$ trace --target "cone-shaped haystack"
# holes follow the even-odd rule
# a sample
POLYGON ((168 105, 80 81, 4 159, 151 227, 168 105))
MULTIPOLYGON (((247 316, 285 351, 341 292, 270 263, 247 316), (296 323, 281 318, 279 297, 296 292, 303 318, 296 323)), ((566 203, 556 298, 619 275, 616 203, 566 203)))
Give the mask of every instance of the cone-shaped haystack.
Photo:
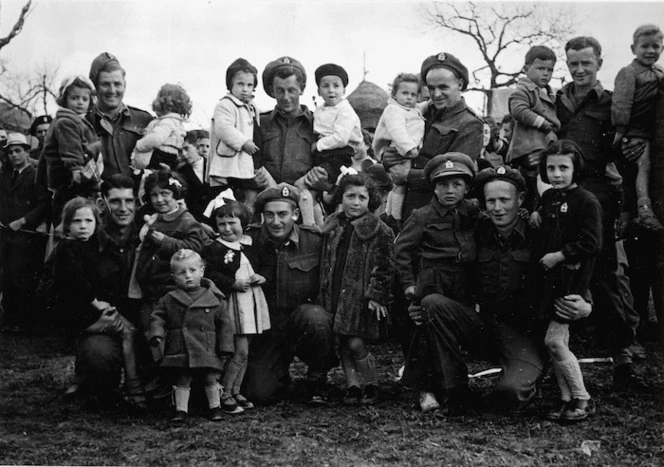
POLYGON ((373 83, 366 81, 362 81, 358 86, 348 97, 349 102, 356 112, 360 119, 363 128, 374 130, 378 123, 380 117, 387 104, 389 96, 388 92, 373 83))

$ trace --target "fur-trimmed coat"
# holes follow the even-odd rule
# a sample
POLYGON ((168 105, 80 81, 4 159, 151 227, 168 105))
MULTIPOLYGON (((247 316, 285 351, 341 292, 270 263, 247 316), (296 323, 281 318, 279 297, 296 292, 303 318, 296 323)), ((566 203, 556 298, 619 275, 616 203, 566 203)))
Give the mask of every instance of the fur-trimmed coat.
POLYGON ((234 350, 234 330, 230 322, 230 316, 222 293, 209 279, 203 278, 200 284, 207 290, 195 300, 182 289, 175 289, 161 298, 150 317, 149 339, 157 337, 165 340, 163 355, 162 366, 167 367, 192 368, 207 368, 221 371, 223 367, 221 356, 232 354, 234 350))
MULTIPOLYGON (((380 323, 373 312, 368 309, 368 301, 373 300, 387 307, 392 301, 392 285, 395 273, 393 254, 394 236, 391 229, 371 213, 350 221, 354 228, 347 254, 334 322, 334 333, 361 337, 367 339, 376 339, 380 337, 380 323)), ((338 254, 338 249, 344 230, 340 220, 340 214, 332 214, 322 229, 325 236, 321 272, 321 290, 318 302, 328 310, 333 312, 333 276, 338 254)))

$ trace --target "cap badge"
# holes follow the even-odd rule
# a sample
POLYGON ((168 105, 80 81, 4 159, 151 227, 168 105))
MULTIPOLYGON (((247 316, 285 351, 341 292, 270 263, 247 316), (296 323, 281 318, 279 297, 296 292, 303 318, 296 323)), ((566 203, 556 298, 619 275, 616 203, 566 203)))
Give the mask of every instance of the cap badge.
POLYGON ((446 60, 446 56, 445 53, 439 53, 437 56, 437 60, 444 62, 446 60))
POLYGON ((285 197, 288 197, 290 195, 290 191, 289 191, 288 187, 283 187, 282 191, 282 195, 285 197))
POLYGON ((503 167, 499 167, 498 169, 497 167, 496 173, 499 175, 505 175, 506 173, 506 169, 503 167))
POLYGON ((445 168, 448 169, 450 169, 454 167, 454 163, 451 161, 447 161, 445 164, 445 168))
POLYGON ((290 64, 291 62, 291 61, 288 57, 284 57, 284 60, 283 58, 282 63, 286 64, 290 64))

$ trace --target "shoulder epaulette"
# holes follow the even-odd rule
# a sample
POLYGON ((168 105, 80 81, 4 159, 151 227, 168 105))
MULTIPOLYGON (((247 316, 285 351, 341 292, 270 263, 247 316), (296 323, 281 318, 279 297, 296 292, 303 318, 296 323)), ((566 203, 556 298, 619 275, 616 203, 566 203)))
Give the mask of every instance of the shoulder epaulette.
POLYGON ((300 230, 302 230, 316 234, 321 235, 322 235, 321 228, 317 225, 299 225, 300 230))

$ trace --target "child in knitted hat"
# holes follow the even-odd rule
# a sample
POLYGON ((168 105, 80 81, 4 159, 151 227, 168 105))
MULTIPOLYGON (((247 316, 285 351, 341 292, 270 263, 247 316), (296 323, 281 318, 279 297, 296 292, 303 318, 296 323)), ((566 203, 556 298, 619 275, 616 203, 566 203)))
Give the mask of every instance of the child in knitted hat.
POLYGON ((213 187, 230 187, 242 193, 236 193, 236 197, 241 200, 244 194, 244 203, 253 211, 258 188, 254 180, 254 170, 259 168, 257 155, 260 147, 256 144, 261 133, 258 129, 258 112, 253 102, 253 96, 257 83, 257 69, 243 58, 238 58, 228 67, 226 75, 226 84, 229 92, 220 100, 214 110, 211 131, 211 156, 206 181, 213 187))
POLYGON ((95 93, 95 87, 87 77, 80 75, 68 77, 62 81, 56 102, 60 107, 44 141, 44 155, 46 162, 48 188, 53 192, 52 207, 52 219, 54 227, 60 224, 62 209, 67 202, 77 196, 87 197, 97 190, 103 168, 103 161, 100 155, 101 146, 95 131, 91 124, 85 118, 95 93))

